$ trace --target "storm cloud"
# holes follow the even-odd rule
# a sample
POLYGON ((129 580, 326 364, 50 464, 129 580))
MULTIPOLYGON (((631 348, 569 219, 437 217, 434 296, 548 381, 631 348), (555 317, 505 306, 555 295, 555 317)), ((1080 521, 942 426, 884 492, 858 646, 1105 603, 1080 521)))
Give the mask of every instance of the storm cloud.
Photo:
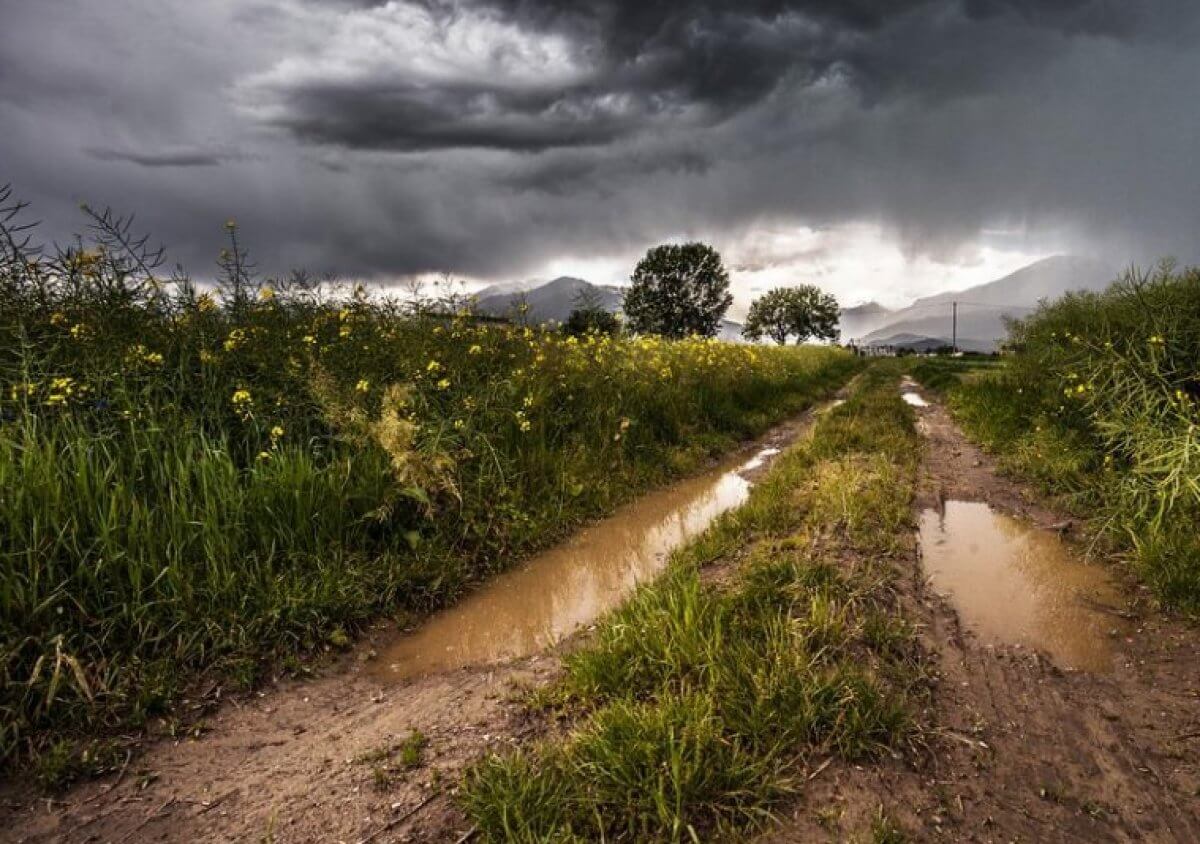
MULTIPOLYGON (((1200 112, 1193 103, 1200 68, 1200 8, 1188 0, 750 0, 736 4, 702 0, 416 0, 384 3, 331 0, 27 2, 0 0, 0 177, 32 202, 54 238, 70 235, 78 200, 135 211, 177 255, 202 275, 219 247, 222 220, 234 215, 266 271, 301 265, 384 279, 445 270, 483 279, 514 279, 566 261, 626 260, 660 239, 710 238, 740 267, 793 266, 817 271, 832 249, 868 227, 911 259, 967 268, 987 254, 1095 253, 1121 264, 1168 254, 1195 261, 1200 220, 1200 112), (762 231, 800 231, 798 238, 764 239, 762 231)), ((864 271, 863 285, 889 283, 864 271)))

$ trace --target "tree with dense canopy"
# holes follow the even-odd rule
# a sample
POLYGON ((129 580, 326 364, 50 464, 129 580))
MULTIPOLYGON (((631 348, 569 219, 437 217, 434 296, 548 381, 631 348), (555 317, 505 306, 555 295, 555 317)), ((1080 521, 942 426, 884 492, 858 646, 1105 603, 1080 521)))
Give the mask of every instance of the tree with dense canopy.
POLYGON ((638 333, 680 338, 691 335, 716 336, 723 317, 733 300, 729 290, 729 278, 718 252, 707 244, 697 243, 667 244, 650 249, 634 270, 632 284, 624 298, 624 310, 630 329, 638 333))
POLYGON ((831 340, 838 338, 839 307, 835 298, 812 285, 800 285, 795 287, 775 288, 752 302, 743 330, 743 336, 752 340, 759 340, 765 335, 782 345, 786 343, 789 336, 795 337, 797 345, 811 338, 831 340))

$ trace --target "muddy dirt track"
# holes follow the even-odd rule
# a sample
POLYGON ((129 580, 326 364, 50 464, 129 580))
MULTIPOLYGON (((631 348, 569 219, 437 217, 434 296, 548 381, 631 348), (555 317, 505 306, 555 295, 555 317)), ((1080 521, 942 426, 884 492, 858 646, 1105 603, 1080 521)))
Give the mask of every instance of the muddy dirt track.
MULTIPOLYGON (((249 700, 228 700, 205 721, 201 736, 180 742, 159 741, 146 748, 119 778, 86 783, 55 799, 29 802, 23 795, 6 793, 0 840, 39 842, 235 842, 269 840, 281 842, 455 841, 471 829, 453 802, 453 790, 465 765, 489 750, 499 750, 539 730, 512 700, 521 689, 552 679, 559 665, 553 652, 403 679, 387 669, 388 656, 403 639, 395 628, 385 624, 317 679, 281 682, 249 700), (404 770, 397 749, 416 729, 428 740, 420 765, 404 770), (374 768, 392 769, 386 783, 376 783, 374 768)), ((722 498, 731 475, 748 484, 769 468, 770 459, 808 429, 817 411, 808 411, 715 464, 706 475, 645 496, 582 534, 627 517, 643 518, 647 499, 675 502, 680 491, 694 493, 688 515, 713 515, 713 494, 727 507, 737 502, 722 498), (699 483, 709 476, 712 495, 699 483)), ((494 605, 507 587, 490 583, 444 615, 452 619, 473 603, 500 627, 497 637, 510 635, 511 620, 494 605)), ((650 514, 678 533, 679 513, 672 517, 664 510, 650 514)), ((662 539, 652 529, 646 535, 652 547, 662 539)), ((621 536, 604 535, 608 547, 621 536)), ((468 643, 487 645, 474 634, 468 643)), ((525 569, 541 565, 537 557, 525 569)))
MULTIPOLYGON (((975 634, 926 579, 915 539, 902 583, 904 605, 918 627, 936 679, 923 739, 898 757, 855 765, 810 759, 810 778, 766 841, 838 841, 862 833, 881 806, 917 841, 1200 842, 1200 632, 1154 611, 1137 585, 1119 582, 1120 603, 1092 609, 1112 616, 1110 671, 1069 671, 1033 647, 998 643, 975 634)), ((124 841, 459 841, 470 835, 469 825, 453 805, 453 786, 464 765, 486 750, 525 740, 540 730, 512 699, 514 690, 553 679, 558 667, 554 651, 481 668, 464 668, 388 684, 369 668, 369 654, 395 633, 382 629, 319 679, 281 683, 250 699, 225 701, 196 739, 156 742, 128 764, 122 775, 83 785, 60 797, 34 800, 11 787, 5 795, 2 840, 119 842, 124 841), (429 739, 420 764, 404 771, 393 752, 415 728, 429 739), (375 781, 380 750, 393 770, 384 783, 375 781)), ((1040 529, 1064 530, 1063 519, 996 474, 989 459, 965 441, 940 405, 913 407, 928 443, 917 508, 936 512, 950 501, 985 502, 997 513, 1015 516, 1040 529)), ((806 423, 798 422, 773 435, 777 446, 797 436, 806 423)))
MULTIPOLYGON (((1037 650, 983 641, 964 626, 950 602, 928 584, 915 546, 904 600, 933 660, 936 679, 927 745, 905 758, 855 766, 834 762, 812 779, 789 820, 763 839, 776 842, 836 840, 852 830, 866 829, 881 805, 915 840, 999 842, 1200 842, 1200 635, 1196 629, 1165 618, 1150 608, 1141 589, 1128 581, 1120 585, 1127 602, 1113 614, 1113 627, 1126 633, 1113 642, 1113 666, 1107 674, 1064 670, 1037 650)), ((927 444, 918 508, 934 511, 952 500, 985 502, 998 512, 1015 516, 1042 530, 1063 530, 1065 520, 996 472, 989 458, 965 439, 942 407, 914 407, 927 444)))

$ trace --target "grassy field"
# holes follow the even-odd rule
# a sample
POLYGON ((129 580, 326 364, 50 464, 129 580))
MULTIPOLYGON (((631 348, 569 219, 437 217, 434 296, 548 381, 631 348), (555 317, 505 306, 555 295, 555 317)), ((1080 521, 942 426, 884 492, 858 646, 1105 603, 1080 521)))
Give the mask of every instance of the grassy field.
POLYGON ((997 455, 1006 468, 1039 483, 1044 490, 1060 496, 1074 511, 1092 520, 1099 532, 1127 554, 1133 568, 1164 602, 1194 614, 1200 609, 1200 425, 1200 271, 1162 267, 1150 274, 1128 273, 1105 293, 1074 294, 1047 305, 1012 328, 1013 353, 998 370, 964 376, 961 383, 947 369, 954 365, 929 361, 915 364, 914 376, 947 390, 950 408, 971 436, 997 455))
POLYGON ((531 748, 483 760, 468 777, 462 802, 487 841, 706 841, 762 826, 778 804, 798 788, 805 760, 819 753, 856 759, 902 743, 913 727, 911 699, 919 692, 920 673, 912 633, 894 604, 892 555, 912 543, 911 503, 921 442, 896 388, 897 366, 884 362, 867 371, 850 400, 822 416, 812 436, 781 456, 747 501, 673 556, 666 576, 640 589, 628 603, 605 620, 587 644, 567 657, 565 677, 557 687, 538 693, 531 705, 559 707, 575 720, 571 728, 531 748), (732 565, 732 577, 721 585, 702 581, 701 568, 713 562, 732 565))
POLYGON ((75 741, 165 714, 200 677, 249 687, 266 667, 301 668, 296 656, 347 644, 357 627, 380 614, 425 613, 466 587, 638 491, 702 465, 703 460, 808 405, 845 381, 859 364, 839 350, 755 348, 698 339, 677 342, 592 335, 577 337, 520 325, 478 321, 451 300, 432 308, 369 297, 360 288, 331 293, 327 285, 254 283, 230 251, 221 294, 205 293, 181 279, 168 284, 112 236, 112 227, 98 229, 99 245, 0 264, 0 758, 39 757, 52 777, 106 764, 105 746, 75 741))

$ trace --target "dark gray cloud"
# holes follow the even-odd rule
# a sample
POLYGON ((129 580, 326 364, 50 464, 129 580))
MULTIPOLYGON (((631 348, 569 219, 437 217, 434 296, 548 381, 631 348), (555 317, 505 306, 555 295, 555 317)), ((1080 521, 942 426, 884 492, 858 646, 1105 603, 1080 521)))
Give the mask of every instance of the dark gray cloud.
POLYGON ((100 161, 122 161, 145 167, 200 167, 215 166, 223 161, 232 157, 228 154, 200 149, 154 150, 146 151, 117 149, 94 147, 86 147, 85 152, 100 161))
POLYGON ((554 257, 627 255, 667 236, 704 236, 733 247, 756 226, 874 224, 915 255, 955 256, 1006 231, 1005 244, 1029 252, 1103 250, 1120 262, 1170 252, 1194 260, 1200 220, 1200 114, 1191 103, 1200 66, 1200 7, 1191 0, 776 0, 590 0, 202 0, 184 5, 137 0, 29 2, 0 0, 0 175, 34 203, 55 237, 70 234, 79 200, 138 212, 177 255, 203 274, 220 246, 222 220, 236 216, 262 267, 273 270, 301 264, 378 276, 446 270, 493 278, 527 274, 554 257))
POLYGON ((939 98, 979 90, 1006 77, 1023 59, 1026 75, 1053 58, 1062 36, 1136 38, 1145 22, 1141 5, 1097 0, 967 0, 963 4, 932 0, 752 0, 735 4, 705 0, 645 3, 638 0, 479 0, 473 5, 427 2, 429 41, 447 45, 472 13, 535 37, 559 37, 587 64, 580 72, 556 73, 550 63, 538 77, 503 79, 503 52, 522 48, 499 40, 490 59, 501 77, 438 78, 387 60, 360 67, 358 73, 319 75, 299 67, 264 82, 259 91, 275 106, 270 121, 308 142, 368 149, 405 151, 473 147, 521 151, 608 144, 632 134, 670 128, 696 130, 710 127, 752 108, 782 85, 804 88, 837 70, 872 102, 904 88, 939 98), (943 41, 930 51, 916 49, 930 29, 943 41), (970 30, 993 29, 990 42, 980 45, 970 30))

